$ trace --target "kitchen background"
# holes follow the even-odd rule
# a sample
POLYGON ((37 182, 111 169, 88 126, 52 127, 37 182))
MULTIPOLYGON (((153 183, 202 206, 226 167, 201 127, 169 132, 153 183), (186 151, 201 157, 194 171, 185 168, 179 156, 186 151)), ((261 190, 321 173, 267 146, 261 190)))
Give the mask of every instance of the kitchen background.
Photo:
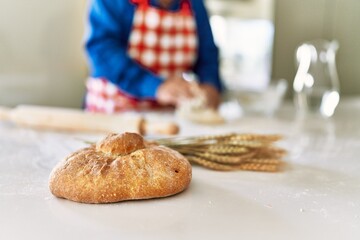
MULTIPOLYGON (((337 57, 337 64, 341 87, 341 96, 360 95, 360 67, 356 66, 360 63, 360 32, 356 24, 360 21, 360 1, 354 0, 207 0, 216 41, 221 50, 222 68, 225 83, 229 88, 239 90, 247 89, 256 90, 264 88, 274 79, 285 78, 289 83, 288 96, 291 97, 291 87, 296 72, 295 51, 298 45, 305 41, 321 38, 338 41, 340 45, 337 57)), ((84 26, 87 0, 34 0, 30 1, 20 0, 0 0, 0 105, 13 106, 22 103, 74 107, 81 107, 84 91, 84 82, 88 73, 83 47, 84 26)))

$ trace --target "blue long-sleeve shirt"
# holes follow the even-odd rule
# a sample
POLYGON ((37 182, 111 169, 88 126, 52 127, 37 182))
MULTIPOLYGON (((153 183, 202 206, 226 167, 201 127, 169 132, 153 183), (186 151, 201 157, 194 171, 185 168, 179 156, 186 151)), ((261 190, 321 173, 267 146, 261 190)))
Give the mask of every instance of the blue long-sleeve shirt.
MULTIPOLYGON (((92 77, 102 77, 107 79, 118 86, 127 93, 139 98, 155 98, 157 89, 164 80, 159 76, 154 74, 131 59, 127 53, 129 36, 132 28, 132 22, 137 6, 128 0, 92 0, 89 7, 88 25, 85 48, 87 53, 92 77)), ((197 60, 192 70, 198 77, 201 83, 208 83, 220 90, 222 89, 219 74, 218 50, 214 42, 210 26, 207 12, 204 5, 203 0, 190 0, 192 8, 194 13, 197 26, 198 36, 198 53, 197 60)), ((174 11, 179 10, 181 0, 175 0, 170 9, 174 11)), ((156 0, 150 0, 150 4, 156 7, 159 7, 156 0)))

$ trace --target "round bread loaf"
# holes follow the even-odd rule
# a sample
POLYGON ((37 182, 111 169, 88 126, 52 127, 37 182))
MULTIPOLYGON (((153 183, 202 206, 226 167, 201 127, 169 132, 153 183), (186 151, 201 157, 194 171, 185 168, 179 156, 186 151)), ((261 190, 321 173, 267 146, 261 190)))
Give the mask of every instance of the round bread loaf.
POLYGON ((191 180, 192 174, 191 166, 187 159, 179 153, 169 148, 145 142, 142 136, 134 133, 126 133, 122 134, 111 134, 96 144, 84 149, 77 151, 58 164, 53 170, 50 175, 49 186, 52 193, 56 196, 78 202, 87 203, 108 203, 129 200, 156 198, 164 197, 176 194, 186 189, 191 180))

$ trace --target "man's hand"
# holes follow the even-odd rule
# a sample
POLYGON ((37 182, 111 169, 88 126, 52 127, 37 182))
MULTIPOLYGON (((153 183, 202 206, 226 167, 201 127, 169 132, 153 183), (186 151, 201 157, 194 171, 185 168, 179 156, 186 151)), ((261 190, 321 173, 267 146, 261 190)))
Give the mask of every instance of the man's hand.
POLYGON ((207 106, 211 108, 217 109, 219 105, 220 101, 220 94, 217 89, 213 86, 209 84, 202 84, 198 85, 195 83, 191 83, 185 80, 179 76, 173 76, 168 79, 158 88, 156 96, 157 100, 160 104, 167 105, 172 105, 178 107, 182 102, 186 100, 197 96, 197 94, 203 94, 205 98, 207 106))
POLYGON ((173 76, 168 79, 162 84, 159 87, 156 94, 157 101, 161 104, 166 105, 172 105, 177 106, 185 99, 187 99, 193 97, 193 93, 191 89, 191 84, 185 80, 180 76, 173 76))
POLYGON ((220 103, 220 94, 217 89, 213 86, 209 84, 200 84, 199 86, 200 90, 204 93, 206 100, 207 104, 210 108, 217 109, 220 103))

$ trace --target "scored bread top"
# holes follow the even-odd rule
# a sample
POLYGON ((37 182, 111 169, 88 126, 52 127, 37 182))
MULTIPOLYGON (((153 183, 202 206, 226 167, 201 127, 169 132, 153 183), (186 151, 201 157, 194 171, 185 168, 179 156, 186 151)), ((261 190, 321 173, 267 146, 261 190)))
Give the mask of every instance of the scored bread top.
POLYGON ((191 166, 187 159, 179 153, 169 148, 152 144, 147 144, 140 135, 133 133, 125 133, 123 134, 111 134, 96 144, 84 149, 82 149, 70 155, 56 166, 50 175, 49 187, 51 191, 55 196, 68 199, 73 201, 87 203, 106 203, 123 201, 127 200, 144 199, 164 197, 176 194, 187 188, 190 183, 192 174, 191 166))

